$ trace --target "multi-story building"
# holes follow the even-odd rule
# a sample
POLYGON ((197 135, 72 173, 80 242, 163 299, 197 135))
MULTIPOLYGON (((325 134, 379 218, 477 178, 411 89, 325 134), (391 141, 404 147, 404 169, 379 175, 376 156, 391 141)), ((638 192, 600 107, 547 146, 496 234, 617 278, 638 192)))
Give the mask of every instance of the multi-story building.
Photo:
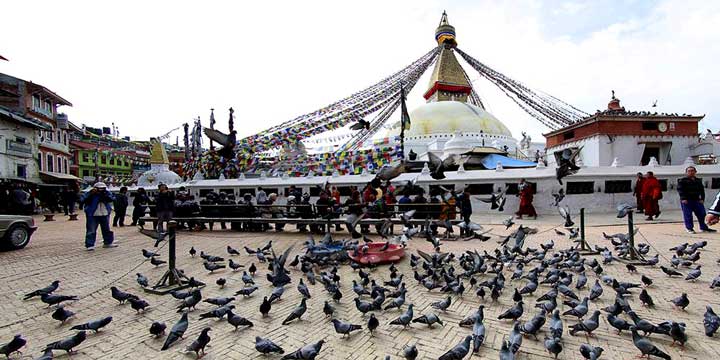
POLYGON ((33 177, 36 169, 41 179, 50 182, 74 181, 78 179, 69 174, 69 163, 70 157, 68 131, 68 120, 66 115, 57 111, 59 106, 72 106, 71 103, 54 92, 41 85, 5 74, 0 73, 0 105, 4 111, 18 117, 28 120, 35 124, 42 124, 36 129, 32 140, 22 135, 13 140, 11 147, 15 149, 15 154, 20 153, 27 154, 28 145, 18 145, 25 143, 36 143, 36 146, 30 145, 33 157, 36 161, 36 166, 25 169, 34 173, 29 177, 33 177))

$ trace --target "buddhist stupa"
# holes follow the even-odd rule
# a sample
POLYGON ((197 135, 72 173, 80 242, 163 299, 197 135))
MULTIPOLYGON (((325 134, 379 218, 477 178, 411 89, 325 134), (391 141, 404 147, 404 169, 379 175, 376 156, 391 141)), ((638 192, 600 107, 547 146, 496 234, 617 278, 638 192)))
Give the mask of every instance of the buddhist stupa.
POLYGON ((164 184, 168 185, 182 182, 181 177, 169 169, 169 162, 167 154, 163 144, 157 139, 153 138, 151 141, 151 160, 150 158, 151 169, 142 174, 138 180, 137 187, 156 187, 160 184, 164 184))

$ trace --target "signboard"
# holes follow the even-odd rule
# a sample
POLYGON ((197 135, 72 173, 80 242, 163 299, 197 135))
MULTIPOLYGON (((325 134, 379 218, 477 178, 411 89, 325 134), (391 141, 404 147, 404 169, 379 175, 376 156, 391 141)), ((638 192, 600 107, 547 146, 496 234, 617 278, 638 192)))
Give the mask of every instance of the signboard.
POLYGON ((57 114, 56 118, 57 128, 62 129, 68 129, 69 127, 69 123, 67 114, 62 113, 58 114, 57 114))

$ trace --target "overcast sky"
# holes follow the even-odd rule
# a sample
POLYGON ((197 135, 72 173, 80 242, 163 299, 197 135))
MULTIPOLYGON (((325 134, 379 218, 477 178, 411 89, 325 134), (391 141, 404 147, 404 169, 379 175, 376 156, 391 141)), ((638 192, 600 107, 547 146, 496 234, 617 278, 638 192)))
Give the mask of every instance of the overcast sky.
MULTIPOLYGON (((24 1, 3 2, 0 54, 11 61, 0 61, 0 72, 42 84, 75 104, 63 109, 74 123, 96 127, 118 125, 121 135, 146 140, 200 116, 207 126, 210 109, 215 107, 219 128, 226 128, 227 108, 234 107, 239 135, 244 136, 324 106, 368 86, 402 68, 435 46, 434 31, 444 9, 456 28, 459 47, 477 59, 515 79, 590 112, 605 108, 613 88, 628 110, 648 110, 657 98, 659 111, 707 115, 700 128, 720 129, 720 72, 716 69, 720 56, 720 1, 646 1, 422 1, 121 1, 24 1)), ((460 59, 489 111, 508 126, 516 138, 526 129, 536 142, 547 129, 528 116, 460 59)), ((409 109, 422 104, 428 80, 422 79, 409 96, 409 109)))

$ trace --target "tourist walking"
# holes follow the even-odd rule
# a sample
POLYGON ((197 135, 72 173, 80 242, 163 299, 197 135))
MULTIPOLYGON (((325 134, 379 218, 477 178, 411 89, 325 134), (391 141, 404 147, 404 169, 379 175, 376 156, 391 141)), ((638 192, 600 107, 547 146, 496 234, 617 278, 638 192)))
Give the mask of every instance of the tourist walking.
POLYGON ((681 201, 681 206, 685 228, 688 233, 695 233, 694 228, 693 214, 697 217, 700 231, 705 232, 714 232, 717 230, 709 229, 705 223, 706 212, 704 205, 705 194, 704 187, 702 180, 696 177, 697 169, 693 166, 688 166, 685 170, 686 176, 678 180, 677 190, 681 201))
POLYGON ((157 232, 163 234, 165 231, 164 223, 169 222, 173 217, 175 210, 175 194, 169 190, 166 184, 160 184, 158 187, 159 191, 155 198, 156 211, 157 217, 157 232))
POLYGON ((127 187, 123 186, 119 189, 119 193, 115 196, 114 205, 114 209, 115 215, 113 219, 113 227, 118 227, 116 226, 124 227, 124 221, 126 214, 126 212, 129 202, 127 194, 127 187))
POLYGON ((106 184, 102 182, 97 182, 90 191, 86 192, 81 198, 82 203, 86 214, 86 227, 85 246, 87 251, 93 251, 95 247, 97 228, 99 224, 102 234, 104 248, 112 248, 118 246, 114 242, 114 234, 110 228, 110 215, 114 198, 113 194, 107 190, 106 184))
POLYGON ((643 213, 643 204, 642 191, 644 179, 643 173, 639 172, 638 171, 637 175, 635 188, 633 194, 636 198, 636 208, 638 213, 643 213))
POLYGON ((516 213, 516 217, 521 220, 523 215, 527 215, 536 219, 537 215, 536 211, 532 203, 533 202, 534 194, 533 187, 523 178, 520 182, 518 186, 518 195, 520 199, 519 209, 516 213))
POLYGON ((136 226, 139 219, 145 215, 146 207, 150 200, 147 194, 145 189, 141 187, 137 191, 133 199, 133 206, 132 221, 131 226, 136 226))
POLYGON ((661 212, 659 208, 659 201, 662 197, 661 185, 658 179, 654 177, 654 173, 652 171, 648 171, 644 179, 642 188, 643 208, 647 220, 651 220, 659 218, 661 212))

